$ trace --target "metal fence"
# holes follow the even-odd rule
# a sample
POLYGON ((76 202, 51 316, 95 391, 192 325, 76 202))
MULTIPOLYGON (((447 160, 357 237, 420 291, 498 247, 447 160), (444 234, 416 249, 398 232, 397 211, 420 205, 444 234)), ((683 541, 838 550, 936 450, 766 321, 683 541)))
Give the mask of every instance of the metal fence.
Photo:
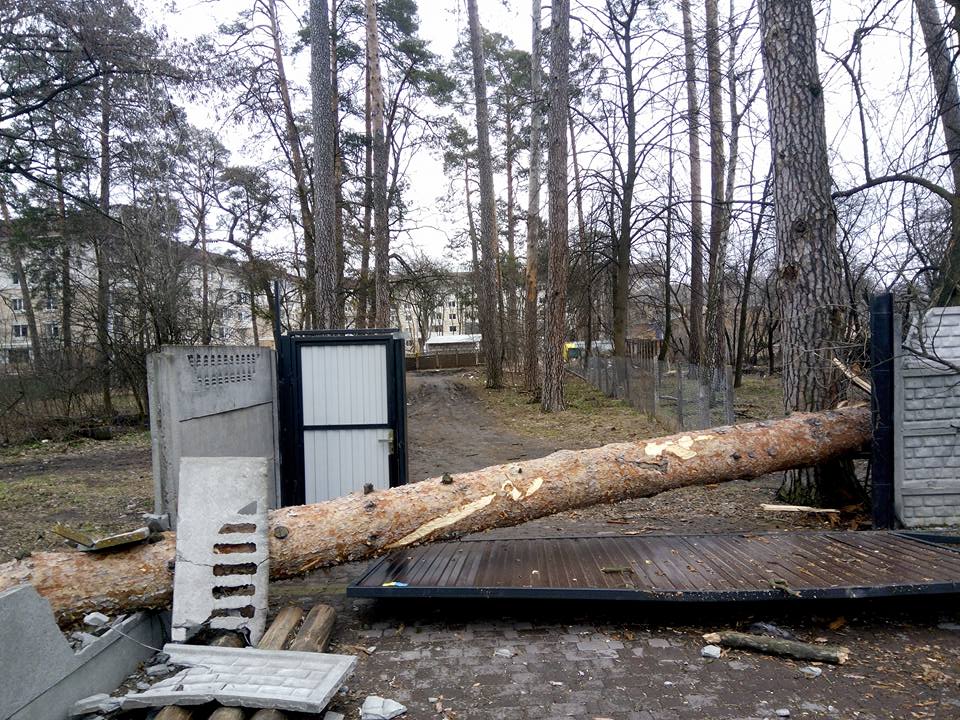
POLYGON ((734 404, 733 375, 731 367, 707 368, 684 362, 659 361, 655 356, 642 355, 627 357, 601 356, 594 355, 572 360, 567 364, 567 369, 610 397, 624 400, 633 407, 677 430, 698 429, 733 423, 735 419, 734 404))

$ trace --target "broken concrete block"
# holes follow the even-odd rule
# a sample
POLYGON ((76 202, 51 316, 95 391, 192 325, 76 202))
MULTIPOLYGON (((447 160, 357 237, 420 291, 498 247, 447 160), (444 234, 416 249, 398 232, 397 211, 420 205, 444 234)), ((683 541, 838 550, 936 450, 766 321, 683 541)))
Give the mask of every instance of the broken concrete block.
POLYGON ((138 613, 121 622, 105 626, 101 637, 81 632, 82 648, 75 654, 58 627, 48 602, 29 585, 22 585, 0 592, 0 718, 23 720, 65 718, 76 701, 99 691, 112 690, 151 654, 150 647, 156 647, 165 640, 164 624, 157 615, 138 613))
POLYGON ((205 625, 218 629, 249 632, 249 643, 255 644, 263 634, 266 619, 269 564, 267 525, 269 462, 268 458, 183 458, 180 470, 178 507, 177 560, 175 565, 172 640, 181 643, 205 625))
POLYGON ((110 619, 107 615, 99 612, 93 612, 86 615, 83 621, 85 626, 94 627, 101 627, 109 623, 110 619))
POLYGON ((169 644, 164 647, 174 664, 187 666, 187 669, 157 683, 149 690, 139 693, 128 694, 123 701, 123 709, 175 705, 195 705, 215 701, 223 705, 256 708, 269 708, 319 714, 355 667, 356 657, 309 652, 260 650, 252 648, 233 648, 169 644))
POLYGON ((121 704, 121 699, 112 697, 105 693, 99 693, 87 697, 76 702, 70 712, 72 717, 76 717, 98 713, 103 713, 108 714, 120 708, 121 704))
POLYGON ((345 720, 345 716, 343 714, 332 711, 328 711, 323 715, 323 720, 345 720))
POLYGON ((367 696, 361 708, 361 720, 391 720, 405 713, 407 709, 405 706, 393 700, 384 698, 377 696, 367 696))

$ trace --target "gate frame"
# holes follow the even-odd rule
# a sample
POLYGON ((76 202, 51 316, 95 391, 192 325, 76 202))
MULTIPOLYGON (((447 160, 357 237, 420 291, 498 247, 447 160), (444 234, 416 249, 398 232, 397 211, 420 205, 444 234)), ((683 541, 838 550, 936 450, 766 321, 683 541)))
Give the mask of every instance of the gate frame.
POLYGON ((408 483, 407 431, 404 340, 398 329, 349 329, 345 330, 299 330, 278 336, 277 353, 280 483, 279 507, 305 505, 304 432, 308 431, 359 428, 381 428, 393 431, 393 447, 388 456, 389 488, 408 483), (382 424, 330 425, 303 425, 302 379, 300 361, 302 347, 324 345, 353 345, 358 344, 382 344, 386 348, 387 423, 382 424))

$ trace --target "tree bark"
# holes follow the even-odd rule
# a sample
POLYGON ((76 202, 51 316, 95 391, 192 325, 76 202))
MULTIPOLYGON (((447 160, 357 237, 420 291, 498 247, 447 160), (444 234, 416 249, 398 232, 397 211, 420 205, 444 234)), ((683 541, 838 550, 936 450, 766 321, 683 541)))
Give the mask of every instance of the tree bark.
POLYGON ((112 110, 110 75, 103 75, 100 97, 100 119, 99 136, 101 157, 99 170, 100 188, 99 207, 102 217, 103 234, 94 244, 95 258, 97 269, 96 335, 97 339, 97 368, 100 384, 103 414, 108 418, 112 417, 113 411, 112 401, 110 337, 109 329, 110 321, 110 274, 107 266, 110 253, 108 247, 112 233, 109 220, 111 180, 111 161, 110 134, 112 110))
POLYGON ((516 371, 518 350, 517 343, 518 304, 517 299, 517 266, 515 246, 516 229, 514 164, 515 144, 513 125, 513 115, 517 110, 510 104, 506 109, 505 127, 507 199, 507 243, 506 264, 507 270, 505 279, 506 285, 506 310, 504 340, 504 355, 510 368, 516 371))
POLYGON ((357 292, 357 327, 366 328, 370 326, 370 292, 369 263, 372 240, 372 212, 373 208, 372 191, 372 111, 370 97, 370 75, 369 66, 365 69, 365 137, 364 154, 365 160, 363 234, 361 241, 361 262, 357 292))
POLYGON ((310 0, 312 122, 314 139, 313 170, 313 205, 315 256, 316 327, 320 329, 334 328, 338 317, 338 292, 336 230, 337 199, 336 158, 336 121, 333 103, 331 64, 331 43, 328 0, 310 0))
POLYGON ((541 0, 532 0, 531 98, 530 157, 528 188, 528 203, 526 223, 526 267, 524 309, 524 386, 527 391, 535 392, 539 385, 537 287, 540 210, 540 186, 542 115, 541 94, 542 90, 540 57, 541 53, 541 0))
POLYGON ((489 118, 482 39, 476 0, 467 0, 476 110, 478 164, 480 199, 481 277, 479 299, 480 323, 485 357, 486 385, 489 389, 502 387, 502 368, 501 339, 497 321, 498 298, 497 293, 499 286, 497 270, 499 247, 491 151, 489 135, 489 118))
MULTIPOLYGON (((454 476, 452 484, 439 477, 366 495, 355 494, 319 504, 279 509, 270 513, 271 580, 296 576, 318 568, 367 559, 394 548, 442 540, 497 527, 507 527, 563 511, 648 496, 676 488, 757 476, 840 457, 864 447, 871 437, 870 408, 850 407, 816 414, 796 413, 784 419, 723 427, 649 440, 612 444, 586 451, 560 451, 536 460, 500 465, 454 476)), ((115 553, 39 552, 25 559, 0 565, 0 591, 24 582, 30 582, 49 602, 62 624, 76 620, 93 609, 114 612, 165 606, 171 599, 175 537, 168 533, 158 542, 115 553)))
MULTIPOLYGON (((822 90, 816 61, 816 26, 811 0, 758 0, 774 172, 773 194, 775 210, 781 323, 784 401, 785 411, 819 410, 835 406, 844 396, 840 375, 831 362, 835 346, 841 341, 843 316, 841 264, 836 239, 836 215, 831 193, 822 90)), ((851 461, 843 460, 787 473, 780 498, 796 504, 845 505, 858 495, 851 461)))
POLYGON ((548 100, 548 213, 549 221, 548 284, 545 319, 544 370, 540 409, 544 412, 555 412, 565 409, 563 386, 563 347, 566 334, 566 304, 569 248, 568 241, 567 129, 569 113, 569 0, 552 0, 550 46, 550 84, 548 100))
POLYGON ((615 9, 612 4, 607 4, 608 20, 611 28, 618 28, 617 43, 622 53, 622 59, 618 59, 619 69, 623 73, 622 88, 626 105, 622 109, 626 147, 625 169, 622 174, 618 228, 615 235, 613 318, 612 336, 615 356, 625 357, 627 353, 626 343, 629 321, 629 294, 630 288, 634 189, 639 171, 637 155, 637 121, 636 100, 637 88, 634 82, 634 66, 633 57, 634 23, 641 4, 637 0, 632 0, 625 8, 615 9))
POLYGON ((944 253, 938 269, 937 286, 934 292, 934 301, 940 305, 960 305, 960 97, 953 68, 955 59, 947 43, 945 30, 935 0, 913 0, 925 41, 928 62, 936 96, 954 187, 954 196, 951 205, 951 232, 949 244, 944 253))
POLYGON ((697 361, 701 367, 700 377, 702 383, 711 383, 715 372, 721 372, 726 360, 724 337, 725 325, 724 290, 724 277, 726 249, 726 218, 727 210, 725 188, 726 163, 724 141, 722 101, 722 76, 720 61, 718 0, 705 0, 707 64, 707 81, 710 139, 711 194, 710 239, 708 255, 708 270, 705 334, 701 357, 697 361))
POLYGON ((384 99, 380 65, 379 35, 377 27, 377 10, 375 0, 366 0, 366 56, 370 82, 370 93, 373 159, 372 193, 373 197, 375 266, 374 277, 374 311, 373 324, 379 328, 389 327, 390 317, 389 256, 389 210, 387 202, 388 150, 384 127, 384 99))
POLYGON ((687 101, 691 207, 690 246, 691 267, 690 272, 689 335, 688 358, 690 362, 698 362, 703 350, 703 229, 701 195, 700 118, 699 99, 696 83, 695 49, 689 0, 681 0, 685 62, 685 77, 687 101))

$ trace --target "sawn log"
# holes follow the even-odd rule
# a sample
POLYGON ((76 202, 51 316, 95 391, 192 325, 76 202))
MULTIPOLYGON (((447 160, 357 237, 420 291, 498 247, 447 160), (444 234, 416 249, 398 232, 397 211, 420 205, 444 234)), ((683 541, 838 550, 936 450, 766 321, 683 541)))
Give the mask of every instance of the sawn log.
MULTIPOLYGON (((428 480, 366 495, 355 494, 318 504, 277 509, 270 514, 271 579, 283 579, 327 566, 371 558, 393 548, 450 538, 497 527, 516 525, 532 519, 587 506, 649 496, 675 488, 759 476, 784 469, 808 466, 858 450, 870 440, 870 411, 864 407, 851 407, 818 413, 797 413, 783 419, 687 432, 650 440, 611 444, 590 450, 556 452, 543 458, 494 466, 467 473, 428 480)), ((167 533, 159 542, 109 554, 70 552, 39 552, 25 559, 0 565, 0 590, 28 581, 47 599, 63 625, 93 610, 120 612, 168 605, 171 597, 175 536, 167 533)))

